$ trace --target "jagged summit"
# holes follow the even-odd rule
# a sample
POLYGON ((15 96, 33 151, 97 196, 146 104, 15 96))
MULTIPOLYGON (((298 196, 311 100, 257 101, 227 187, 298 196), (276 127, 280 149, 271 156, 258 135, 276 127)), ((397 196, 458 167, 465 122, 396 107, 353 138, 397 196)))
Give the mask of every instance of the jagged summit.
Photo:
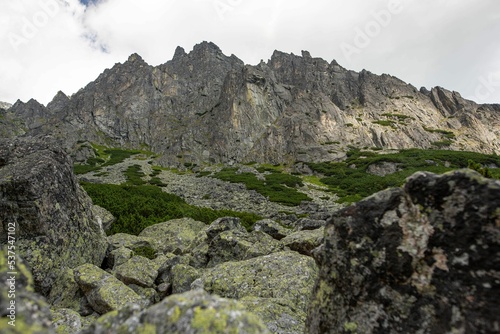
POLYGON ((33 100, 27 103, 17 102, 10 110, 9 117, 18 119, 23 128, 38 134, 51 133, 63 139, 69 148, 84 140, 110 145, 136 147, 149 146, 154 152, 162 153, 163 164, 174 165, 189 163, 241 162, 250 161, 279 163, 302 161, 320 161, 341 159, 351 146, 381 149, 422 148, 443 148, 500 153, 500 118, 498 105, 480 105, 462 98, 459 94, 440 87, 420 90, 391 75, 377 75, 365 70, 358 72, 345 69, 336 62, 314 57, 305 50, 299 56, 275 50, 269 60, 255 66, 247 65, 234 55, 226 56, 216 44, 209 42, 198 43, 188 54, 181 46, 176 49, 172 59, 159 66, 148 65, 138 54, 132 54, 126 61, 106 70, 95 80, 70 97, 60 92, 46 108, 33 100))

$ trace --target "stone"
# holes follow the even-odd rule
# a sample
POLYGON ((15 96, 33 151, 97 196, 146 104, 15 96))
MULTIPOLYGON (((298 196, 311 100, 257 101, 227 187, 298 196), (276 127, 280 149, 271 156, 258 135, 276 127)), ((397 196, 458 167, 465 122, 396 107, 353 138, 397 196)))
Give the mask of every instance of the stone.
POLYGON ((51 310, 52 322, 53 327, 56 333, 61 334, 74 333, 78 333, 82 328, 82 322, 80 314, 73 310, 69 309, 59 308, 61 309, 51 310))
POLYGON ((104 315, 87 330, 81 334, 116 334, 125 332, 132 333, 183 334, 237 333, 250 334, 266 334, 270 333, 259 317, 248 311, 237 301, 210 295, 202 290, 196 290, 170 296, 159 303, 143 310, 137 307, 130 307, 104 315))
POLYGON ((178 264, 173 266, 171 271, 172 279, 172 293, 176 294, 185 292, 191 290, 191 283, 201 276, 200 272, 196 269, 188 265, 184 264, 178 264))
POLYGON ((124 247, 120 247, 110 252, 106 258, 106 263, 108 268, 113 269, 118 266, 120 266, 125 263, 131 258, 133 257, 134 253, 131 249, 124 247))
POLYGON ((318 269, 313 259, 293 251, 284 251, 243 261, 233 262, 226 262, 205 270, 197 283, 209 292, 227 298, 239 299, 245 297, 276 298, 285 299, 296 305, 298 309, 305 311, 308 304, 312 287, 317 277, 318 269))
POLYGON ((125 284, 134 284, 142 287, 151 288, 154 286, 154 283, 158 275, 157 265, 152 261, 144 257, 140 256, 134 256, 124 263, 118 266, 114 269, 115 276, 125 284))
POLYGON ((205 223, 189 218, 184 218, 180 219, 177 219, 166 222, 153 225, 146 228, 139 234, 139 237, 144 237, 152 239, 155 244, 155 248, 160 252, 165 253, 183 254, 188 251, 190 245, 200 231, 207 227, 205 223))
POLYGON ((305 218, 301 218, 296 221, 294 225, 295 225, 294 230, 296 231, 309 230, 313 230, 321 228, 325 226, 327 221, 323 220, 305 218))
POLYGON ((53 308, 62 309, 70 309, 75 311, 84 316, 90 315, 93 311, 90 306, 85 296, 74 278, 74 271, 71 269, 66 269, 65 272, 58 277, 53 286, 47 299, 53 308))
POLYGON ((96 313, 103 314, 115 310, 129 303, 144 304, 144 300, 122 282, 113 276, 93 265, 89 264, 85 264, 74 269, 76 281, 85 294, 86 298, 96 313))
POLYGON ((264 219, 256 222, 253 227, 254 231, 261 231, 269 235, 275 239, 280 240, 287 236, 287 235, 291 233, 291 231, 275 221, 270 219, 264 219))
POLYGON ((103 229, 93 211, 92 201, 80 186, 73 173, 72 163, 69 157, 56 141, 50 138, 19 138, 11 141, 0 140, 0 239, 2 243, 7 242, 7 232, 15 227, 17 252, 26 262, 32 270, 36 290, 47 297, 57 278, 65 273, 66 269, 70 269, 86 263, 101 265, 105 255, 108 245, 103 229))
POLYGON ((313 333, 469 333, 493 333, 499 330, 498 309, 499 286, 500 220, 500 182, 482 177, 477 173, 470 170, 461 170, 439 175, 421 171, 408 178, 403 188, 393 188, 375 194, 351 206, 336 212, 326 226, 325 241, 317 255, 320 271, 319 278, 316 282, 306 324, 306 332, 313 333))
POLYGON ((306 230, 294 232, 283 239, 282 240, 283 245, 294 251, 296 251, 304 255, 311 256, 313 249, 319 246, 323 243, 324 231, 324 227, 319 229, 311 230, 306 230))
POLYGON ((302 334, 304 331, 306 317, 306 313, 291 302, 287 300, 274 298, 245 297, 239 300, 245 307, 246 309, 260 317, 267 327, 270 332, 278 334, 302 334))
POLYGON ((118 233, 107 237, 110 245, 110 252, 117 249, 123 247, 127 248, 133 251, 144 248, 154 249, 155 244, 156 244, 154 240, 150 238, 137 236, 123 233, 118 233))

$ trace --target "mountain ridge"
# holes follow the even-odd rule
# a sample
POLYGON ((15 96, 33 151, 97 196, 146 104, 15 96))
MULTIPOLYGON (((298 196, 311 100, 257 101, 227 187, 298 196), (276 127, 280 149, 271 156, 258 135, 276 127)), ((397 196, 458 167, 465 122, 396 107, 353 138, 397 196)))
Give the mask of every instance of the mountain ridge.
POLYGON ((161 155, 160 162, 166 165, 181 165, 187 163, 229 163, 242 162, 293 163, 299 161, 325 161, 342 159, 351 146, 381 150, 412 148, 446 148, 500 154, 498 139, 500 131, 500 104, 477 104, 441 87, 419 89, 387 74, 377 75, 365 70, 358 72, 345 69, 334 60, 330 63, 305 51, 299 56, 275 51, 269 60, 255 65, 246 65, 234 55, 226 56, 215 43, 201 42, 188 53, 181 47, 177 48, 172 59, 158 66, 150 66, 137 54, 133 54, 123 63, 117 63, 70 97, 59 91, 46 107, 34 100, 24 103, 18 100, 5 114, 5 118, 18 121, 21 129, 16 132, 34 136, 50 134, 62 140, 70 151, 78 150, 78 142, 88 141, 110 146, 147 147, 161 155))

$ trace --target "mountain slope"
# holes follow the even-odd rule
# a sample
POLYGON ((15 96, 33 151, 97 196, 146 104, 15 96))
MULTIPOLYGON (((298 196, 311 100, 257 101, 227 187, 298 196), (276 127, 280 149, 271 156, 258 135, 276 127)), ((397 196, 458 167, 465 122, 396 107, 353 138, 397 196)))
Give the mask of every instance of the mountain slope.
POLYGON ((359 73, 344 69, 334 61, 329 63, 304 51, 301 56, 275 51, 270 60, 254 66, 246 65, 234 55, 227 56, 213 43, 204 42, 195 46, 189 54, 179 47, 170 61, 157 67, 150 66, 137 54, 131 55, 127 61, 103 72, 97 79, 69 98, 61 92, 46 107, 33 100, 26 103, 18 102, 6 112, 6 117, 20 120, 29 135, 51 134, 62 139, 67 147, 74 148, 77 143, 85 140, 112 146, 147 147, 160 154, 164 164, 203 163, 225 163, 254 161, 276 163, 302 161, 324 161, 342 158, 350 146, 384 149, 448 147, 457 150, 466 150, 490 153, 500 153, 500 105, 479 105, 441 87, 419 90, 390 75, 376 75, 364 70, 359 73))

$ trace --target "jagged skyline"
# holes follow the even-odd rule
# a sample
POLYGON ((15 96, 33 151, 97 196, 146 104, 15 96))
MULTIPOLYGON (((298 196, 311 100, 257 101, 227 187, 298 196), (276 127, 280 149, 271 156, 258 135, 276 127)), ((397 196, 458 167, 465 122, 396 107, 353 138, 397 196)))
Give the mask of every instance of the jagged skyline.
POLYGON ((97 77, 103 70, 127 59, 130 54, 137 52, 150 64, 157 65, 165 62, 171 58, 177 45, 189 51, 192 46, 204 40, 215 42, 225 54, 234 54, 248 64, 257 64, 262 58, 265 62, 275 50, 298 54, 303 50, 309 51, 313 57, 320 57, 328 61, 335 60, 344 67, 358 71, 364 68, 377 74, 390 73, 417 87, 441 86, 459 92, 465 97, 481 103, 500 102, 500 47, 494 42, 500 31, 500 3, 489 0, 477 4, 464 1, 417 2, 412 0, 363 2, 359 0, 346 3, 335 1, 260 1, 214 0, 181 2, 176 0, 165 1, 149 0, 141 3, 130 0, 84 1, 72 0, 41 0, 0 3, 1 13, 6 13, 0 18, 1 44, 5 46, 0 57, 0 74, 3 79, 0 85, 0 101, 14 103, 18 98, 25 101, 32 97, 46 105, 60 89, 70 96, 97 77))

